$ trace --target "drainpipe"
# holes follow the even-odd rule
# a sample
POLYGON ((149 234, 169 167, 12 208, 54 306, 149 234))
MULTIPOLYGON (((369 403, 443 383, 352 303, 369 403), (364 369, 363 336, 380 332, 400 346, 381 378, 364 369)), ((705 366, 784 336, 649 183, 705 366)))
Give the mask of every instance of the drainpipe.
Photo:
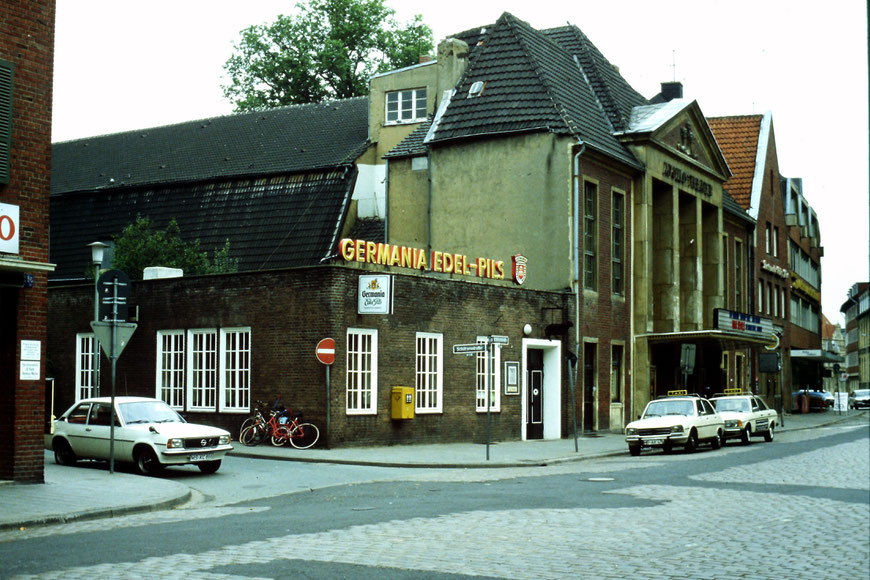
POLYGON ((385 160, 385 178, 384 182, 385 204, 384 227, 384 243, 389 243, 390 238, 389 233, 389 217, 390 213, 389 208, 390 199, 389 194, 389 160, 385 160))
MULTIPOLYGON (((585 143, 580 142, 580 149, 574 154, 572 166, 573 170, 573 236, 574 272, 575 315, 576 319, 575 330, 575 362, 580 360, 581 331, 580 310, 582 286, 580 278, 580 220, 579 216, 580 208, 580 181, 579 158, 584 154, 586 147, 585 143)), ((578 372, 573 372, 571 379, 572 414, 574 421, 575 451, 577 451, 577 428, 575 396, 578 372)))

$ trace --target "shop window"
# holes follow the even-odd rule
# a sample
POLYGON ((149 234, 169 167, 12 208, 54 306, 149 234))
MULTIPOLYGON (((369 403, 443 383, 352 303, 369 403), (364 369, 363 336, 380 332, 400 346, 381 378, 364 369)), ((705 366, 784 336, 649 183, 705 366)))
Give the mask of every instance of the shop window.
POLYGON ((377 330, 349 328, 347 332, 346 365, 347 370, 346 381, 346 414, 376 414, 377 388, 377 330))
POLYGON ((623 250, 624 246, 624 195, 620 193, 614 192, 612 203, 612 250, 611 254, 612 264, 611 268, 612 284, 612 293, 619 295, 624 294, 624 254, 623 250))
POLYGON ((387 125, 419 122, 425 120, 427 116, 427 99, 426 88, 418 88, 414 89, 389 92, 386 95, 386 114, 385 119, 387 125))
POLYGON ((623 345, 612 345, 611 378, 611 402, 621 402, 623 378, 623 353, 624 349, 623 345))
POLYGON ((416 382, 415 405, 417 413, 433 413, 442 411, 443 359, 443 335, 430 333, 416 333, 416 382))
POLYGON ((76 380, 75 391, 76 401, 90 397, 95 396, 99 390, 100 378, 100 368, 99 343, 93 333, 76 334, 76 380))
MULTIPOLYGON (((487 352, 477 354, 476 387, 476 412, 500 412, 500 392, 499 388, 501 359, 500 352, 502 348, 498 345, 494 345, 491 349, 491 354, 487 352), (489 407, 487 407, 487 376, 489 380, 489 407)), ((485 344, 488 338, 478 336, 476 342, 485 344)))
POLYGON ((584 288, 593 291, 597 290, 596 278, 597 270, 596 242, 597 222, 597 196, 598 188, 595 183, 588 182, 584 182, 584 263, 583 267, 584 275, 584 288))

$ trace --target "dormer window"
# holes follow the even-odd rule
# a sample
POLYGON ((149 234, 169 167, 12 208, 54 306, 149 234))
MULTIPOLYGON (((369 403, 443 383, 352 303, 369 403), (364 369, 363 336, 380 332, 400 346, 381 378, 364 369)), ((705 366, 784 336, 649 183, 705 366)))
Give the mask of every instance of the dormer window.
POLYGON ((386 95, 386 106, 385 125, 421 122, 427 118, 427 109, 426 88, 421 88, 389 92, 386 95))

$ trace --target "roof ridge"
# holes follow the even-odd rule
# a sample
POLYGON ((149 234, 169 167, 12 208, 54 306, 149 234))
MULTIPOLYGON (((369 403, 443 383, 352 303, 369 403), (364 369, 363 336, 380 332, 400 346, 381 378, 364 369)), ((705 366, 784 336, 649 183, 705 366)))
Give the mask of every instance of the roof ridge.
POLYGON ((563 47, 541 32, 534 29, 527 23, 506 12, 499 18, 499 22, 507 16, 512 20, 509 25, 522 51, 538 77, 551 103, 571 133, 579 137, 581 132, 575 122, 571 119, 560 100, 556 98, 549 75, 544 71, 538 59, 530 53, 526 38, 518 30, 521 25, 525 25, 527 34, 535 34, 547 43, 551 45, 553 49, 563 52, 568 58, 572 57, 563 47))
MULTIPOLYGON (((599 83, 603 88, 603 95, 594 89, 594 83, 590 82, 585 67, 579 62, 579 58, 575 54, 575 61, 592 89, 592 92, 595 97, 597 103, 601 109, 610 126, 612 132, 619 130, 607 110, 613 110, 616 115, 620 116, 619 109, 613 99, 598 63, 591 53, 589 45, 591 43, 584 33, 575 25, 569 25, 564 27, 580 41, 580 49, 582 53, 588 60, 588 65, 595 76, 595 81, 599 83), (607 105, 601 103, 603 97, 608 101, 607 105)), ((625 126, 627 119, 621 118, 622 126, 625 126)))

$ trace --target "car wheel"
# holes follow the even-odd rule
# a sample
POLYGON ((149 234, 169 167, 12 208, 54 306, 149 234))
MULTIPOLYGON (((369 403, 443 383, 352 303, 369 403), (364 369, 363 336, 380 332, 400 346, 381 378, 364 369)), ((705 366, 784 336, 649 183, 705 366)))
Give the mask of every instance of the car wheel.
POLYGON ((144 447, 136 454, 136 460, 137 466, 141 474, 146 475, 157 475, 163 470, 163 466, 159 461, 154 451, 149 447, 144 447))
POLYGON ((751 441, 751 429, 748 425, 747 427, 741 434, 741 441, 743 445, 749 445, 751 441))
POLYGON ((774 426, 772 423, 769 427, 768 431, 765 433, 764 438, 766 442, 773 442, 774 438, 774 426))
POLYGON ((640 445, 629 445, 629 452, 631 456, 639 456, 641 453, 641 449, 640 445))
POLYGON ((697 448, 697 433, 693 430, 690 434, 684 448, 686 453, 693 453, 697 448))
POLYGON ((78 459, 68 442, 63 439, 57 439, 54 443, 54 448, 55 462, 60 465, 69 466, 75 465, 78 459))
POLYGON ((211 474, 216 472, 220 468, 221 464, 221 459, 199 463, 197 465, 201 472, 207 474, 211 474))
POLYGON ((724 434, 722 430, 718 430, 716 435, 712 441, 711 440, 711 445, 712 449, 717 450, 723 445, 724 441, 724 434))

